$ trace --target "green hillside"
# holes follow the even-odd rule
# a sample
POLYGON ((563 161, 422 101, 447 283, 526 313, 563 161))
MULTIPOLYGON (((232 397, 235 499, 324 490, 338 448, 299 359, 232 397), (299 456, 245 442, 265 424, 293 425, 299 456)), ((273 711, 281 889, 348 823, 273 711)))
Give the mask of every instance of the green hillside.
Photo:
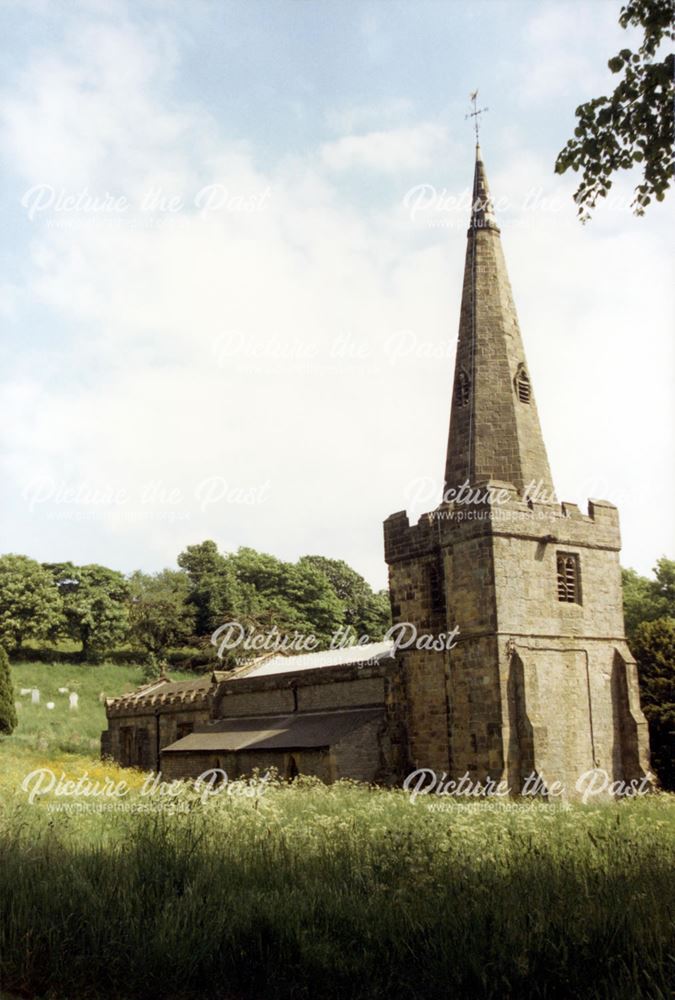
MULTIPOLYGON (((11 666, 17 704, 18 724, 13 736, 0 739, 0 755, 24 750, 39 751, 46 755, 58 752, 79 753, 89 756, 98 756, 100 733, 106 726, 104 699, 135 689, 142 683, 142 667, 138 665, 113 665, 16 663, 11 666), (78 693, 78 705, 76 709, 69 708, 69 692, 78 693), (29 690, 39 690, 39 704, 34 704, 29 690)), ((194 678, 195 674, 186 674, 172 671, 169 676, 176 680, 194 678)))

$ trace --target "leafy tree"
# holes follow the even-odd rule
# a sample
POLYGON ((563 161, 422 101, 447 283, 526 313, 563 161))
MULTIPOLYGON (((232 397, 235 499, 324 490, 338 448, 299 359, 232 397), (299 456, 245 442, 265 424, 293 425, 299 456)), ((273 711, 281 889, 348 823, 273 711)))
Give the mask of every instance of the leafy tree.
POLYGON ((209 636, 229 618, 236 618, 241 608, 242 598, 234 569, 228 559, 219 553, 216 543, 208 540, 196 545, 189 546, 177 558, 178 565, 186 572, 189 582, 187 602, 194 609, 195 619, 194 630, 198 636, 209 636))
POLYGON ((63 616, 60 632, 82 643, 82 660, 87 661, 96 661, 117 644, 128 638, 129 628, 128 598, 130 588, 123 574, 97 564, 76 567, 71 563, 47 564, 61 593, 63 604, 63 616))
POLYGON ((143 665, 142 672, 142 678, 144 682, 149 682, 158 679, 161 675, 162 668, 156 655, 151 651, 147 656, 143 665))
POLYGON ((352 628, 356 637, 368 636, 374 640, 381 638, 391 624, 391 614, 389 598, 387 591, 374 592, 366 580, 344 561, 318 556, 306 556, 299 560, 299 564, 313 567, 325 575, 343 607, 344 623, 352 628))
POLYGON ((11 677, 9 660, 6 650, 0 645, 0 734, 10 735, 17 726, 17 716, 15 704, 15 695, 11 677))
POLYGON ((284 633, 296 631, 302 634, 314 634, 323 646, 327 646, 333 634, 344 622, 343 607, 325 574, 310 564, 300 562, 296 564, 282 561, 273 556, 247 548, 241 548, 229 558, 241 588, 244 606, 250 619, 260 624, 266 617, 284 633))
POLYGON ((652 766, 664 787, 675 792, 675 618, 664 618, 644 622, 636 628, 632 645, 633 652, 638 664, 642 706, 649 724, 652 766))
POLYGON ((186 573, 167 569, 152 576, 138 571, 132 574, 129 581, 130 598, 129 611, 132 639, 155 657, 164 655, 169 648, 185 643, 194 632, 196 615, 194 606, 188 603, 190 592, 190 580, 186 573))
POLYGON ((188 573, 190 579, 194 581, 212 573, 217 572, 221 569, 225 559, 220 553, 216 543, 210 539, 201 543, 188 546, 177 558, 178 565, 188 573))
POLYGON ((641 576, 633 569, 622 570, 624 613, 627 637, 631 648, 637 627, 643 622, 669 617, 675 618, 675 561, 662 557, 657 562, 654 572, 654 580, 641 576))
POLYGON ((675 561, 663 557, 658 560, 654 570, 655 576, 654 592, 663 603, 665 610, 665 614, 669 617, 675 617, 675 561))
POLYGON ((626 47, 608 62, 609 70, 621 77, 612 95, 595 98, 576 108, 578 123, 573 136, 559 154, 555 166, 556 173, 582 169, 582 178, 575 195, 580 219, 585 222, 599 199, 606 196, 616 172, 640 165, 643 180, 635 187, 634 213, 641 216, 653 197, 662 202, 673 177, 672 145, 674 122, 673 114, 675 57, 672 53, 657 59, 662 40, 675 38, 672 0, 630 0, 620 9, 619 24, 625 29, 631 26, 643 29, 642 43, 635 53, 626 47))
POLYGON ((46 637, 59 621, 61 601, 52 577, 39 563, 23 555, 8 554, 0 557, 0 638, 6 645, 20 647, 23 640, 29 638, 34 639, 46 637))
POLYGON ((316 556, 303 557, 295 564, 247 547, 227 555, 220 554, 215 542, 209 540, 186 548, 178 557, 178 563, 191 581, 188 601, 196 610, 195 633, 205 637, 230 618, 250 628, 263 632, 275 626, 283 634, 299 633, 316 635, 320 647, 327 646, 337 629, 345 624, 350 625, 356 634, 380 638, 390 623, 389 599, 385 590, 375 594, 366 581, 344 562, 316 556))
POLYGON ((286 564, 289 568, 289 597, 301 616, 306 620, 310 627, 309 631, 315 633, 320 640, 327 645, 338 628, 344 624, 344 608, 324 573, 317 568, 300 562, 293 564, 286 564))

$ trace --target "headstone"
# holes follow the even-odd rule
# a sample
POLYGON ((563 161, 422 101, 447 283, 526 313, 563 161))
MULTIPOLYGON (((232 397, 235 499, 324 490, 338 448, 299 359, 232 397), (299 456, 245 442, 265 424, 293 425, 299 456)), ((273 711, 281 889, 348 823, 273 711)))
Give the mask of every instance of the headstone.
POLYGON ((69 706, 70 710, 76 710, 78 707, 79 695, 75 692, 71 692, 69 696, 69 706))
POLYGON ((40 700, 40 693, 39 689, 32 689, 31 694, 31 700, 32 704, 39 704, 40 700))

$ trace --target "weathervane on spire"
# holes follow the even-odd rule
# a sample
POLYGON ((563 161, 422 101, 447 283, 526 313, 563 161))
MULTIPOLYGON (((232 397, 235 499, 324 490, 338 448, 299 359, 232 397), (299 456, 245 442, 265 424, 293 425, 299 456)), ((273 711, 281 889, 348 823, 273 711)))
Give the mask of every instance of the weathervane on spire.
POLYGON ((473 110, 469 113, 465 115, 465 120, 472 118, 473 120, 477 146, 479 143, 479 128, 480 116, 489 110, 489 107, 479 108, 477 106, 478 88, 469 95, 473 110))

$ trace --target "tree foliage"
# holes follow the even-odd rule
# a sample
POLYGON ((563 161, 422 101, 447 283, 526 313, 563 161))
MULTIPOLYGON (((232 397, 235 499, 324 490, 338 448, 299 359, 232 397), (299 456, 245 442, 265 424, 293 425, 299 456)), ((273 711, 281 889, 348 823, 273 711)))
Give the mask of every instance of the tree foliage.
POLYGON ((196 631, 201 635, 209 635, 226 621, 236 619, 249 628, 263 630, 276 626, 283 635, 295 632, 315 634, 321 640, 327 640, 343 620, 342 606, 325 575, 311 565, 285 562, 269 554, 244 547, 233 553, 222 555, 211 540, 188 547, 178 558, 178 563, 187 573, 191 583, 189 600, 197 609, 196 631))
POLYGON ((9 647, 20 646, 25 639, 38 639, 46 637, 58 624, 60 613, 59 595, 52 576, 37 562, 23 555, 8 554, 0 557, 0 640, 9 647))
POLYGON ((157 680, 162 675, 162 666, 155 653, 149 651, 142 666, 142 678, 145 683, 157 680))
POLYGON ((79 567, 70 563, 46 564, 52 575, 62 599, 62 614, 58 634, 80 641, 82 645, 82 659, 86 661, 100 659, 119 643, 126 640, 129 634, 129 613, 128 608, 129 584, 122 573, 97 564, 91 564, 79 567))
POLYGON ((657 562, 652 579, 638 575, 633 569, 623 570, 624 610, 628 642, 637 663, 641 695, 641 703, 649 724, 652 766, 664 786, 675 791, 675 771, 673 761, 673 740, 675 728, 675 561, 663 557, 657 562))
POLYGON ((164 656, 169 649, 185 644, 194 633, 196 614, 194 605, 187 603, 190 592, 190 580, 185 572, 166 569, 158 573, 150 575, 136 570, 129 579, 129 612, 132 641, 155 657, 164 656))
POLYGON ((587 101, 576 109, 577 124, 573 136, 559 154, 555 166, 556 173, 582 170, 582 177, 575 195, 580 220, 587 221, 599 198, 605 197, 612 186, 612 177, 620 170, 629 170, 637 165, 641 170, 641 180, 635 189, 634 213, 641 216, 653 197, 662 202, 673 177, 672 147, 674 122, 673 115, 675 57, 672 52, 659 59, 662 41, 675 38, 672 0, 630 0, 620 11, 619 21, 622 28, 637 27, 643 30, 643 40, 636 52, 625 47, 608 62, 609 69, 621 78, 612 94, 587 101))
POLYGON ((185 570, 190 582, 188 600, 196 609, 196 633, 206 637, 226 621, 235 619, 247 627, 263 630, 276 626, 282 634, 301 633, 315 635, 321 645, 326 646, 338 628, 346 624, 352 626, 356 633, 380 637, 389 620, 388 600, 381 594, 374 594, 365 580, 343 562, 309 556, 292 563, 247 547, 226 555, 220 553, 215 542, 210 540, 188 547, 178 558, 178 564, 185 570))
POLYGON ((366 580, 345 562, 320 556, 305 556, 299 562, 313 567, 325 575, 343 607, 344 623, 351 627, 355 637, 369 636, 373 640, 381 639, 391 624, 391 612, 389 598, 387 591, 374 592, 366 580))
POLYGON ((675 618, 663 618, 641 623, 636 629, 633 637, 632 650, 638 664, 642 707, 649 724, 652 766, 665 788, 675 792, 675 618))
POLYGON ((366 580, 343 561, 308 555, 292 563, 247 547, 224 555, 212 539, 188 546, 178 557, 179 570, 164 570, 153 575, 137 571, 128 576, 100 565, 77 566, 70 562, 43 564, 19 555, 0 556, 0 638, 13 647, 28 638, 71 639, 82 643, 81 659, 95 662, 121 644, 130 644, 157 658, 182 645, 207 645, 213 632, 225 622, 235 620, 250 630, 263 631, 276 627, 283 636, 297 633, 316 636, 319 648, 327 648, 336 631, 345 625, 355 638, 380 639, 391 623, 387 592, 374 592, 366 580))
POLYGON ((11 677, 9 661, 6 650, 0 645, 0 734, 10 735, 17 726, 17 716, 15 704, 15 695, 11 677))
POLYGON ((655 620, 661 618, 675 618, 675 561, 663 557, 657 561, 653 579, 641 576, 633 569, 622 570, 624 613, 627 637, 632 649, 633 642, 637 628, 642 622, 655 620))
POLYGON ((227 558, 220 553, 215 542, 210 539, 199 544, 189 546, 177 558, 178 565, 186 572, 189 583, 187 601, 194 610, 195 619, 194 630, 198 636, 209 636, 222 624, 229 619, 233 619, 240 613, 242 605, 242 596, 234 570, 227 558))
POLYGON ((285 633, 296 631, 305 634, 314 634, 322 644, 327 644, 334 633, 344 622, 343 607, 325 575, 313 566, 301 560, 297 563, 284 562, 271 555, 248 548, 241 548, 230 558, 238 581, 241 587, 246 611, 254 622, 269 621, 285 633))

